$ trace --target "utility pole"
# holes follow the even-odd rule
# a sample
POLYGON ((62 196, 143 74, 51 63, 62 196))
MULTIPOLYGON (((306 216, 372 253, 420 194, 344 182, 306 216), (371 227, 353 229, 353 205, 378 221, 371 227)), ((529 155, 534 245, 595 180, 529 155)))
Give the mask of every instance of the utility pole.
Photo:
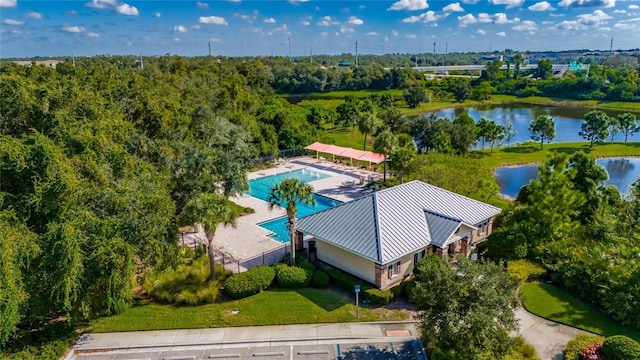
POLYGON ((358 43, 356 40, 355 45, 355 65, 357 68, 358 64, 358 43))
POLYGON ((613 42, 613 38, 612 36, 610 43, 610 50, 609 50, 611 54, 612 52, 613 42))
POLYGON ((433 45, 433 53, 435 56, 436 50, 436 42, 434 42, 433 45))
POLYGON ((289 36, 288 41, 288 55, 290 62, 292 62, 291 53, 291 40, 289 36))
POLYGON ((490 42, 490 47, 489 51, 491 54, 492 50, 492 42, 490 42))
POLYGON ((143 60, 141 53, 140 51, 140 68, 143 69, 144 69, 143 60))
POLYGON ((211 42, 208 42, 208 53, 210 57, 211 55, 211 42))
POLYGON ((74 68, 76 64, 75 63, 75 58, 73 52, 72 55, 72 61, 74 68))
POLYGON ((446 42, 445 45, 445 55, 448 55, 448 42, 446 42))

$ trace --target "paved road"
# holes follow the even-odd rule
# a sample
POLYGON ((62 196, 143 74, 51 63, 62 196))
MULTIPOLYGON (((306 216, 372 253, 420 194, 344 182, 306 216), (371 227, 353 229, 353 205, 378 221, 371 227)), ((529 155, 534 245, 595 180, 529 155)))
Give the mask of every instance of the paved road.
POLYGON ((566 343, 577 335, 582 333, 589 334, 589 333, 575 328, 550 321, 532 314, 520 307, 516 312, 516 317, 519 319, 520 327, 519 333, 536 349, 539 357, 543 360, 562 360, 566 343))
POLYGON ((426 359, 414 322, 375 322, 366 323, 307 324, 301 325, 267 326, 132 332, 86 334, 81 337, 66 356, 65 360, 83 360, 87 359, 102 360, 131 359, 174 359, 243 358, 267 357, 271 359, 297 359, 314 360, 342 358, 347 359, 365 358, 370 359, 426 359))

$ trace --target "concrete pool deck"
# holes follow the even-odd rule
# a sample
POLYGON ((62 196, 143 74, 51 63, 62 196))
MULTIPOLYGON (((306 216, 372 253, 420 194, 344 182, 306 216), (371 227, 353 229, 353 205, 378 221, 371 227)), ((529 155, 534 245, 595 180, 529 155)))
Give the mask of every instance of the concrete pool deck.
MULTIPOLYGON (((287 215, 284 209, 269 209, 267 202, 246 194, 229 199, 242 206, 253 208, 255 213, 242 216, 238 218, 235 228, 228 226, 218 226, 214 240, 214 248, 218 251, 239 261, 262 256, 265 253, 270 253, 280 250, 284 253, 283 245, 287 245, 274 240, 268 236, 271 232, 256 224, 287 215)), ((308 168, 332 175, 329 177, 310 182, 316 193, 343 202, 347 202, 363 196, 367 193, 365 187, 358 185, 363 177, 366 184, 371 176, 377 179, 382 177, 381 173, 366 170, 342 164, 337 164, 327 160, 308 157, 299 157, 291 159, 272 168, 264 169, 247 174, 249 180, 306 168, 308 168), (353 186, 342 186, 346 182, 354 182, 353 186)), ((193 241, 194 236, 204 238, 204 234, 185 234, 186 242, 193 241)))

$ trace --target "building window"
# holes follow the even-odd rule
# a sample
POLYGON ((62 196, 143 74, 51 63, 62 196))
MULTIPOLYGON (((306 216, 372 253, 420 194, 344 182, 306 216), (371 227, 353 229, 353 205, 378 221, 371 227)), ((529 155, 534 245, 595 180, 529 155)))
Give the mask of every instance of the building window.
POLYGON ((458 234, 460 230, 461 226, 458 226, 455 232, 455 234, 458 234))
POLYGON ((478 229, 477 231, 478 235, 483 235, 485 234, 487 229, 488 221, 482 222, 484 223, 479 224, 478 229))
POLYGON ((388 268, 388 275, 389 279, 393 278, 400 274, 401 262, 402 261, 398 261, 394 264, 390 264, 388 268))

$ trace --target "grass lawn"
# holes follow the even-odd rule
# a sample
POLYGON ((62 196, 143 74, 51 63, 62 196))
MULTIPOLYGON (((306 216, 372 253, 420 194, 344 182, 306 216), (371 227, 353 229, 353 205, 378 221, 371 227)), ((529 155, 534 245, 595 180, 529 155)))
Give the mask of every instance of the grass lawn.
MULTIPOLYGON (((296 290, 273 289, 244 299, 199 306, 185 307, 158 304, 143 300, 139 300, 122 314, 98 319, 85 330, 92 332, 107 332, 218 327, 312 323, 328 323, 356 321, 355 301, 352 297, 331 290, 323 289, 304 288, 296 290)), ((381 308, 361 308, 358 321, 408 320, 409 316, 406 312, 381 308)))
POLYGON ((524 284, 520 290, 520 298, 525 309, 532 313, 547 319, 582 329, 596 334, 605 336, 618 335, 625 335, 634 339, 640 342, 640 332, 620 325, 594 307, 574 297, 565 291, 555 286, 544 283, 535 283, 524 284))
POLYGON ((640 142, 595 144, 592 150, 589 149, 589 144, 585 142, 583 143, 560 143, 544 144, 544 148, 541 151, 539 143, 528 143, 516 147, 514 146, 495 149, 491 155, 488 149, 473 152, 472 156, 480 158, 487 167, 494 168, 504 165, 511 165, 531 163, 541 163, 547 160, 547 156, 552 152, 557 152, 569 155, 582 151, 596 157, 631 156, 636 156, 640 155, 640 142))

